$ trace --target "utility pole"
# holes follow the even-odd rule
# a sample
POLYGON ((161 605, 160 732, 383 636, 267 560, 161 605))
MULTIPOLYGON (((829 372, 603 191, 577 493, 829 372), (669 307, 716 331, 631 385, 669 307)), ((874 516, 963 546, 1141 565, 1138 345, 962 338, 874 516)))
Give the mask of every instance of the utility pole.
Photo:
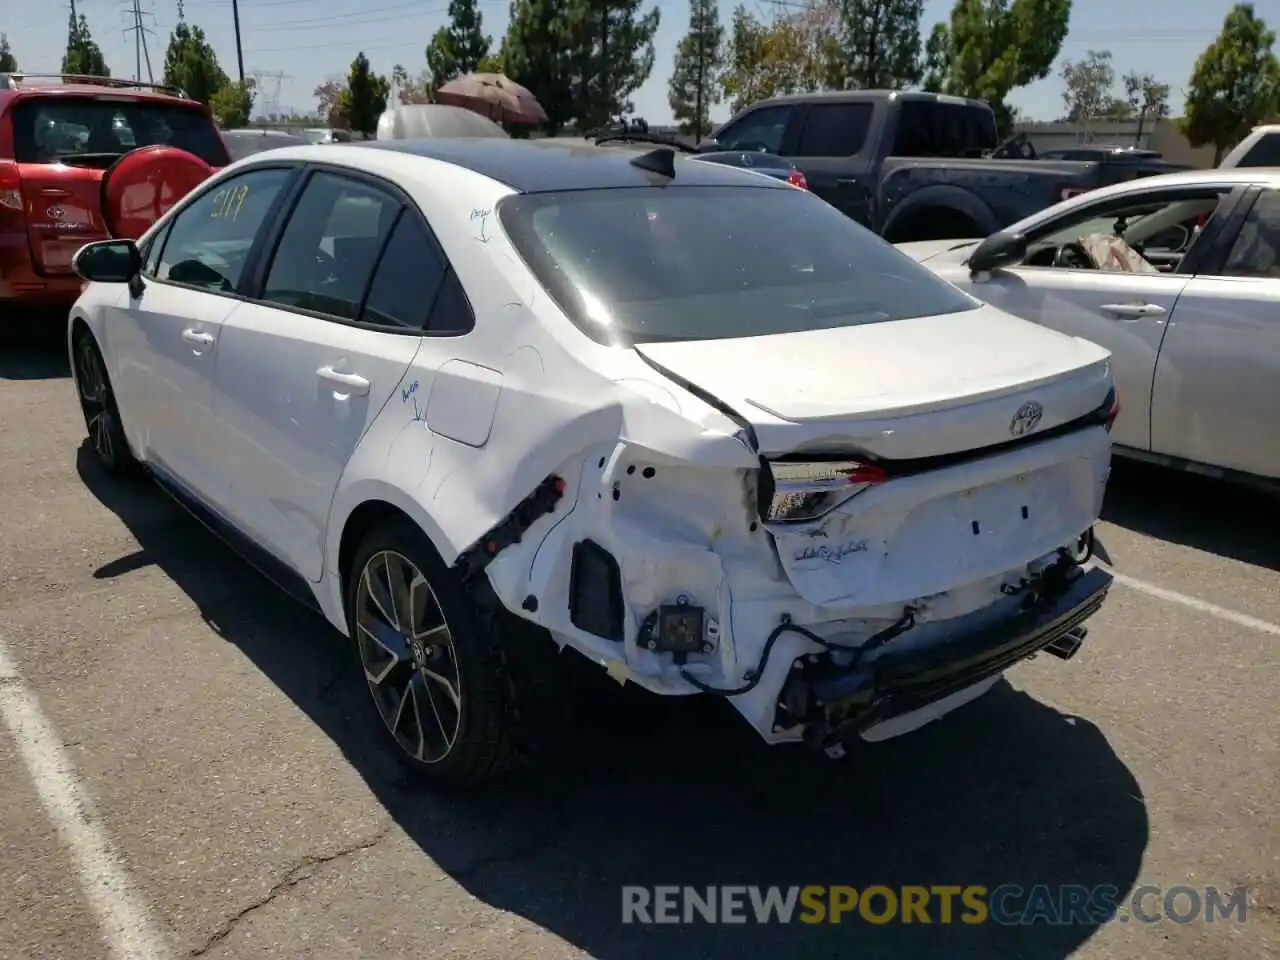
POLYGON ((701 141, 702 133, 703 104, 705 76, 705 44, 706 26, 705 5, 703 0, 691 0, 696 6, 695 22, 697 33, 697 56, 696 93, 695 98, 696 108, 694 124, 694 145, 701 141))
POLYGON ((232 6, 235 38, 238 67, 239 82, 242 90, 244 89, 245 81, 245 75, 241 39, 241 33, 239 16, 238 11, 238 0, 232 0, 232 6))
POLYGON ((146 27, 143 19, 145 11, 141 9, 141 0, 130 0, 128 11, 123 11, 131 21, 131 25, 124 30, 125 35, 133 33, 135 44, 135 80, 141 81, 143 63, 145 59, 148 82, 153 83, 154 79, 147 43, 146 34, 154 32, 146 27))

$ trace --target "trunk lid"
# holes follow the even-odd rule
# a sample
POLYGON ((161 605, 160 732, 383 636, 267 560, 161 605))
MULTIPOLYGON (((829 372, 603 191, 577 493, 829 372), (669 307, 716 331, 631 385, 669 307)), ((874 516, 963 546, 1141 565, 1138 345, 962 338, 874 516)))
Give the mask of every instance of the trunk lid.
POLYGON ((1071 422, 1102 406, 1112 385, 1109 353, 1095 344, 1029 323, 988 305, 958 313, 778 335, 707 341, 640 343, 634 349, 673 379, 687 381, 723 402, 751 423, 764 456, 858 450, 888 459, 912 459, 953 454, 992 446, 1071 422), (1032 424, 1018 418, 1027 403, 1040 413, 1032 424))
POLYGON ((85 243, 107 238, 108 234, 102 216, 100 198, 103 170, 50 163, 23 163, 18 165, 31 261, 37 272, 46 276, 71 275, 71 258, 85 243))

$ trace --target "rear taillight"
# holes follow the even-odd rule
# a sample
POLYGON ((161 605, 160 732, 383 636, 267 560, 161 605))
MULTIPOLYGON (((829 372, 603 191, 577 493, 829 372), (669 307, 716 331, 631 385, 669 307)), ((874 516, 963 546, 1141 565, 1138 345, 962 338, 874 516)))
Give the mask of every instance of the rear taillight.
POLYGON ((769 464, 773 487, 763 518, 770 523, 800 523, 817 519, 869 487, 886 481, 888 477, 882 467, 857 461, 833 462, 774 462, 769 464))
POLYGON ((23 209, 20 172, 17 163, 12 161, 0 160, 0 210, 8 210, 21 213, 23 209))
POLYGON ((800 170, 794 169, 788 174, 787 181, 788 183, 798 188, 808 190, 808 184, 805 176, 800 170))

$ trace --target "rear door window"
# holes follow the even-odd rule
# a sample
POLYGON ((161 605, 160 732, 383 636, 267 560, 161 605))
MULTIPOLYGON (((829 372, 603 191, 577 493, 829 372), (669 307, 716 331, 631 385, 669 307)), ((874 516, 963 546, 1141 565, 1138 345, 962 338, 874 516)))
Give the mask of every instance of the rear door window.
POLYGON ((163 102, 122 98, 73 98, 59 97, 28 97, 17 100, 13 108, 14 159, 21 163, 54 163, 81 156, 95 155, 106 160, 139 147, 163 144, 179 148, 197 156, 212 166, 226 166, 230 159, 213 121, 202 109, 163 102))
POLYGON ((313 311, 346 320, 357 320, 374 270, 403 205, 395 196, 366 182, 322 172, 314 174, 304 188, 284 230, 269 270, 261 298, 281 305, 313 311))
POLYGON ((844 157, 856 155, 864 145, 874 111, 872 103, 811 104, 806 116, 795 154, 801 157, 844 157))
POLYGON ((1257 198, 1236 239, 1224 265, 1223 274, 1232 277, 1243 277, 1280 278, 1280 190, 1265 190, 1257 198))

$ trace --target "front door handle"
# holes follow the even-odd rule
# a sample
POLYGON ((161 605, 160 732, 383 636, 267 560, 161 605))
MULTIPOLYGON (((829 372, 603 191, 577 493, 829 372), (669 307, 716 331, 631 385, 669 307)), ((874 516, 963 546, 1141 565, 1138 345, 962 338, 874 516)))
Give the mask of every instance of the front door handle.
POLYGON ((1167 311, 1164 307, 1153 303, 1116 303, 1102 305, 1100 309, 1104 312, 1113 316, 1134 318, 1164 315, 1167 311))
POLYGON ((215 337, 211 334, 198 331, 192 328, 183 331, 182 338, 191 345, 204 348, 212 345, 215 341, 215 337))
POLYGON ((367 395, 371 386, 369 380, 357 374, 351 373, 344 373, 334 370, 332 366, 324 366, 317 371, 317 375, 322 379, 343 387, 345 392, 357 395, 367 395))

